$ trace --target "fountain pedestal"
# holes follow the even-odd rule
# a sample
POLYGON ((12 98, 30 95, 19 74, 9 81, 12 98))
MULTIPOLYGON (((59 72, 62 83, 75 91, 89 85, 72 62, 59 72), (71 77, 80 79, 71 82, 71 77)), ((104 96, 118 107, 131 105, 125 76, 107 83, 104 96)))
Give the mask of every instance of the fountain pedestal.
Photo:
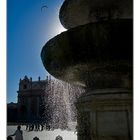
POLYGON ((84 94, 82 97, 80 97, 76 105, 80 115, 78 117, 78 128, 77 126, 78 132, 78 140, 117 140, 128 140, 132 139, 132 92, 131 90, 121 89, 104 89, 100 90, 94 90, 84 94))

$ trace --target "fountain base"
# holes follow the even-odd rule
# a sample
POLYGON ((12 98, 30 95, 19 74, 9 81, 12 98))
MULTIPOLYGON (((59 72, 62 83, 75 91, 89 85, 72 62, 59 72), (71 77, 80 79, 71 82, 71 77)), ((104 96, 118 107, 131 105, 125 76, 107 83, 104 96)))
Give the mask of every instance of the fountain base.
POLYGON ((104 89, 100 90, 94 90, 84 94, 79 98, 76 105, 79 112, 78 113, 78 122, 79 126, 77 126, 78 132, 78 140, 128 140, 132 139, 132 92, 131 90, 123 89, 104 89))

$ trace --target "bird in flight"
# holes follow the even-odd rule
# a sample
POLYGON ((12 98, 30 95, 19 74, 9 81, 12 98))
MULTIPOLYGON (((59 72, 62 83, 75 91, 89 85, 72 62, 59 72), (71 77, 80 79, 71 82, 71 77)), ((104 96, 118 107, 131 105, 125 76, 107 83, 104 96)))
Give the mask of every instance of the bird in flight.
POLYGON ((47 9, 48 8, 47 5, 45 5, 41 7, 41 11, 42 13, 43 9, 47 9))

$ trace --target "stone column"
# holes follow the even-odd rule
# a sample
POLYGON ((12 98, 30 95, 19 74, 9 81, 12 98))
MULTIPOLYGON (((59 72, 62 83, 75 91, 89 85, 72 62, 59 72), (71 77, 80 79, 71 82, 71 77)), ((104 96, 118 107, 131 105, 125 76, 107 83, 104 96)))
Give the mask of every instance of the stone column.
POLYGON ((41 117, 39 115, 39 104, 40 106, 39 101, 39 96, 35 97, 37 98, 37 118, 41 117))
POLYGON ((30 102, 30 97, 27 97, 27 117, 29 122, 31 115, 31 102, 30 104, 31 100, 30 102))

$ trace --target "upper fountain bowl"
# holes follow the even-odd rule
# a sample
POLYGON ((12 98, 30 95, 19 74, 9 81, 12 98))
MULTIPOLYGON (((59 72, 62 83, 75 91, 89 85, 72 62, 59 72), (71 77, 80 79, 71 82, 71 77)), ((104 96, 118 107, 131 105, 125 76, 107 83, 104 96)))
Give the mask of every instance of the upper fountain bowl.
POLYGON ((86 24, 102 20, 115 19, 123 19, 132 18, 133 8, 132 3, 134 2, 131 0, 65 0, 60 10, 59 16, 61 23, 65 28, 69 29, 77 26, 86 24))

